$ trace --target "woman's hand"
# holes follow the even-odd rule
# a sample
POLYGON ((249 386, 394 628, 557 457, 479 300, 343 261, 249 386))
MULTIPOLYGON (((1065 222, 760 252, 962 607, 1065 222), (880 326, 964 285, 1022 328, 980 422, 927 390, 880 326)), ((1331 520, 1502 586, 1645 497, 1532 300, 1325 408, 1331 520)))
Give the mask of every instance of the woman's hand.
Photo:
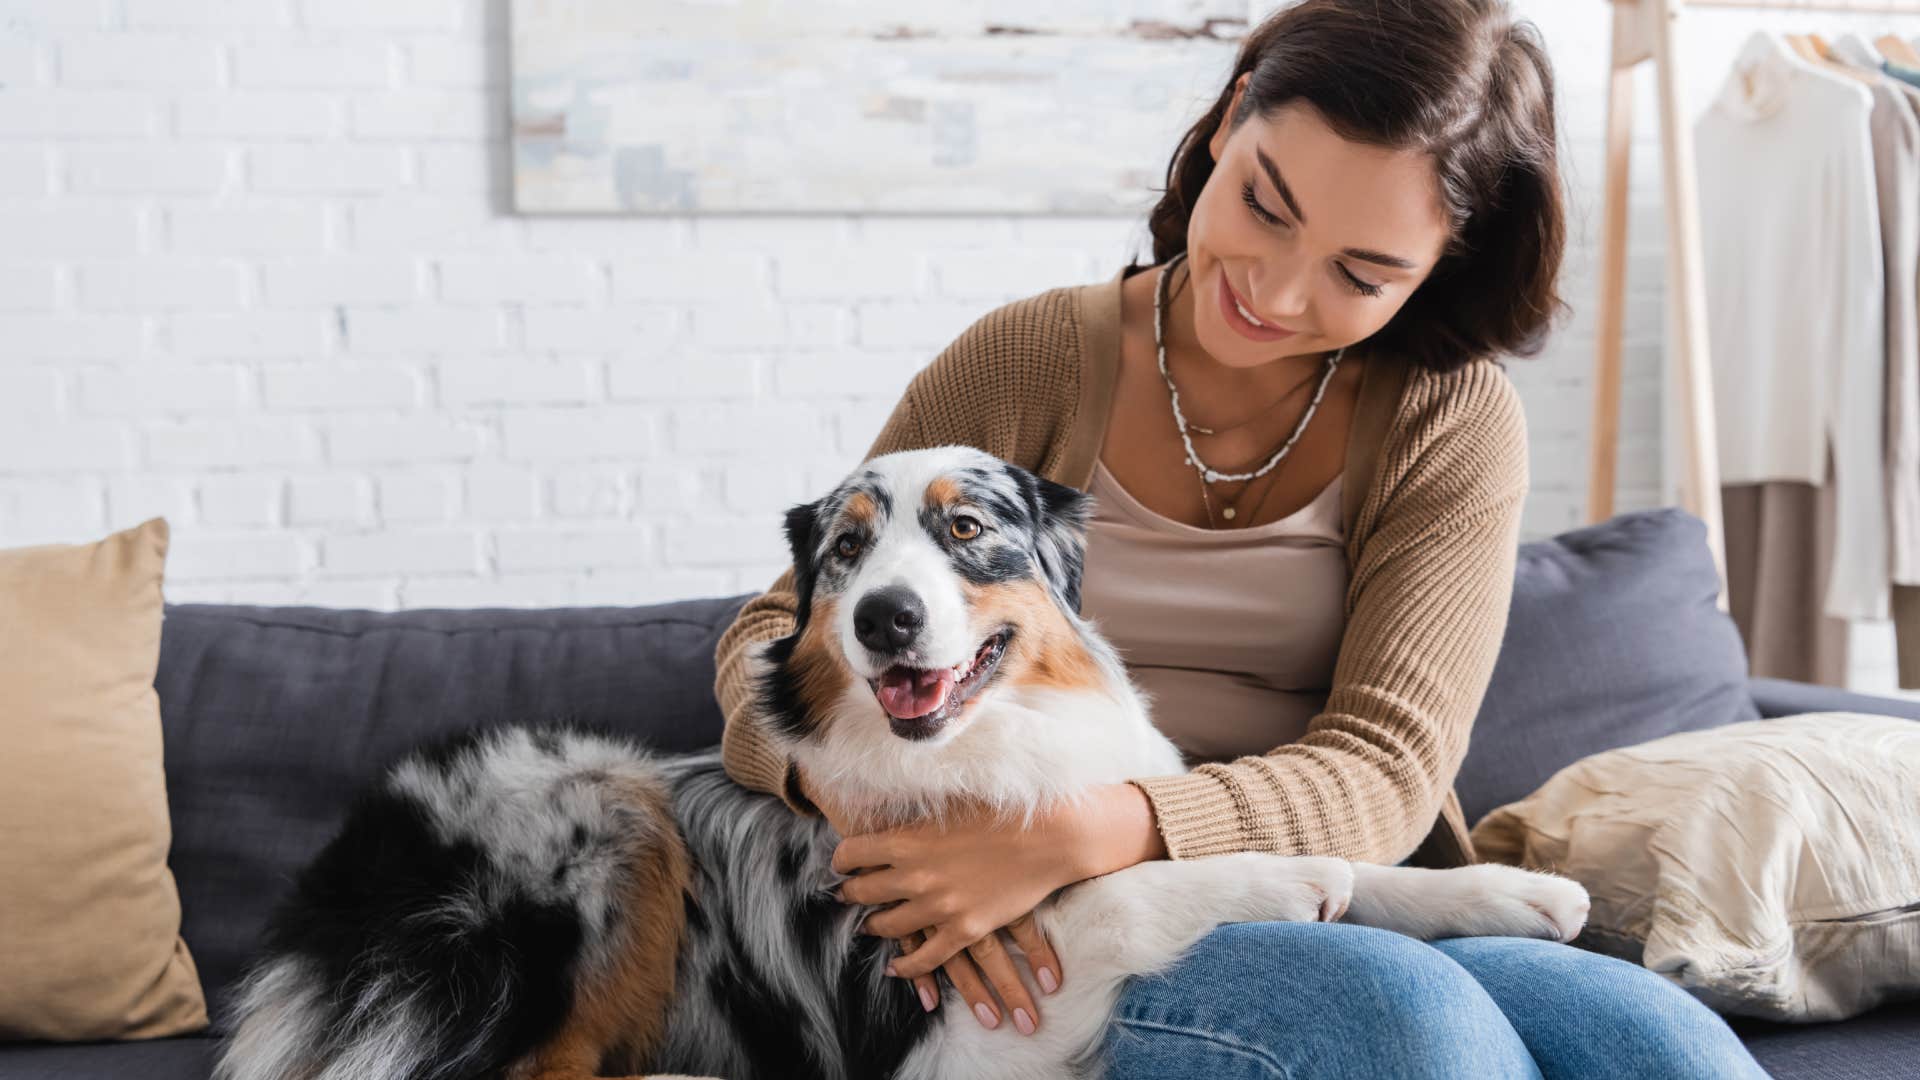
POLYGON ((839 893, 847 901, 876 906, 896 905, 869 915, 862 932, 901 940, 908 952, 888 969, 921 985, 935 969, 943 969, 985 1027, 997 1027, 1004 1012, 1022 1033, 1031 1034, 1039 1022, 1039 1010, 1010 953, 1004 933, 1023 951, 1040 987, 1049 993, 1060 985, 1060 962, 1031 913, 1055 889, 1073 881, 1062 847, 1066 822, 1042 819, 1027 831, 996 826, 984 813, 970 813, 950 819, 943 825, 917 825, 844 839, 834 855, 834 869, 843 873, 865 872, 842 883, 839 893))
POLYGON ((931 972, 943 969, 985 1027, 997 1026, 1003 1011, 989 984, 1014 1011, 1015 1026, 1027 1031, 1020 1012, 1036 1026, 1040 1015, 1000 936, 1005 932, 1019 945, 1044 992, 1053 993, 1064 976, 1058 957, 1031 915, 1036 906, 1059 887, 1166 855, 1145 794, 1130 783, 1096 788, 1085 801, 1042 815, 1027 831, 997 827, 982 813, 951 820, 944 827, 921 825, 850 837, 841 809, 822 802, 801 776, 801 786, 843 837, 832 864, 839 873, 860 875, 842 884, 841 897, 855 903, 896 906, 869 915, 864 932, 898 938, 907 952, 891 969, 912 981, 929 1012, 939 999, 931 972))
MULTIPOLYGON (((949 960, 943 969, 983 1024, 991 1028, 999 1023, 997 1003, 980 972, 964 954, 949 960)), ((849 836, 852 823, 844 809, 821 795, 808 784, 803 770, 796 766, 801 792, 818 808, 842 838, 849 836)), ((925 1011, 933 1012, 939 1004, 940 993, 933 974, 927 973, 914 977, 912 981, 917 996, 925 1011)), ((1030 1017, 1038 1017, 1038 1012, 1017 977, 998 987, 1002 1000, 1022 999, 1030 1017)), ((916 949, 924 943, 924 935, 916 932, 900 938, 901 948, 907 952, 916 949)), ((1045 952, 1028 954, 1053 956, 1042 937, 1040 943, 1045 952)))
MULTIPOLYGON (((1051 994, 1058 986, 1059 960, 1030 915, 993 934, 992 945, 980 943, 952 957, 941 967, 981 1024, 989 1028, 996 1028, 1004 1011, 1011 1010, 1017 1030, 1030 1035, 1037 1029, 1040 1013, 1029 990, 1004 948, 1000 948, 999 934, 1011 933, 1024 952, 1033 971, 1042 972, 1042 989, 1051 994)), ((922 974, 912 980, 929 1012, 939 997, 933 974, 922 974)), ((916 931, 899 939, 904 950, 910 951, 922 946, 926 935, 916 931)))
MULTIPOLYGON (((832 864, 841 873, 867 872, 841 886, 841 896, 860 903, 897 905, 867 917, 865 932, 907 940, 918 931, 925 934, 891 970, 917 980, 942 966, 985 1025, 996 1026, 999 1014, 979 978, 982 973, 1014 1010, 1015 1023, 1022 1028, 1020 1011, 1033 1001, 998 935, 1002 926, 1026 954, 1036 980, 1051 994, 1064 978, 1057 956, 1031 917, 1033 909, 1059 887, 1166 855, 1144 792, 1128 783, 1094 788, 1087 799, 1043 813, 1025 830, 996 825, 986 813, 962 814, 943 825, 923 824, 843 839, 832 864)), ((1027 1016, 1037 1025, 1037 1009, 1027 1016)))

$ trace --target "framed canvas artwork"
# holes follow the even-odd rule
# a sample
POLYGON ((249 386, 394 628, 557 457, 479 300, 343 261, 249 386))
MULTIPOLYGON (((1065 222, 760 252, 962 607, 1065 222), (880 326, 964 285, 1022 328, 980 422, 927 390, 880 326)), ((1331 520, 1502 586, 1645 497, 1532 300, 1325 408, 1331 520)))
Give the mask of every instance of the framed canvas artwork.
POLYGON ((942 4, 924 0, 513 0, 511 48, 515 208, 528 213, 855 212, 1138 215, 1153 203, 1174 144, 1222 86, 1250 14, 1246 0, 959 0, 942 4))

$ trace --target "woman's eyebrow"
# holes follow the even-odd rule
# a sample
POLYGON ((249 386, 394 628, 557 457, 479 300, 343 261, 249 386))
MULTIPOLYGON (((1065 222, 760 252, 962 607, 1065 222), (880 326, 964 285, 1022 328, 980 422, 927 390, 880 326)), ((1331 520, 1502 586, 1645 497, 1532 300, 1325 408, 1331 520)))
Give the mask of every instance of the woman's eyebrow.
MULTIPOLYGON (((1263 149, 1256 146, 1255 151, 1257 159, 1290 211, 1304 225, 1307 219, 1280 173, 1276 164, 1268 157, 1263 149)), ((1345 248, 1343 254, 1356 259, 1396 269, 1414 269, 1418 264, 1405 258, 1369 249, 1357 248, 1345 248)))
POLYGON ((1343 254, 1356 259, 1398 269, 1413 269, 1417 264, 1404 258, 1367 249, 1345 248, 1343 254))
POLYGON ((1304 225, 1307 220, 1275 163, 1268 157, 1263 149, 1256 145, 1255 151, 1258 161, 1277 190, 1281 198, 1292 214, 1304 225))

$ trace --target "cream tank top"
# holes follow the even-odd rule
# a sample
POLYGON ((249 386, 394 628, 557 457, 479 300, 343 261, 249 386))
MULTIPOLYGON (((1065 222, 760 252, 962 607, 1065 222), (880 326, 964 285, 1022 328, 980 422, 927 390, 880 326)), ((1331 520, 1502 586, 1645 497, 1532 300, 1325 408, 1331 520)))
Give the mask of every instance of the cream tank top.
POLYGON ((1214 530, 1178 522, 1144 506, 1119 484, 1103 463, 1097 462, 1088 491, 1094 499, 1083 572, 1081 611, 1118 650, 1136 685, 1148 695, 1155 723, 1183 752, 1189 765, 1260 754, 1299 738, 1326 703, 1345 622, 1344 601, 1349 575, 1340 505, 1344 475, 1336 478, 1309 503, 1285 518, 1250 528, 1214 530))

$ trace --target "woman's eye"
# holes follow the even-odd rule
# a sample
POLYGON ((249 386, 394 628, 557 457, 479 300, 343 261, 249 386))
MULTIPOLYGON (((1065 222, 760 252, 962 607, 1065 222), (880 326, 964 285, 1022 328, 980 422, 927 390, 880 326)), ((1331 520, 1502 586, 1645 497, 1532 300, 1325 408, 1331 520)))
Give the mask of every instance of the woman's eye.
POLYGON ((1255 197, 1254 185, 1251 181, 1243 182, 1242 193, 1242 198, 1252 213, 1262 221, 1270 225, 1277 225, 1284 224, 1282 219, 1264 208, 1255 197))
POLYGON ((1357 277, 1343 267, 1339 267, 1339 273, 1344 283, 1350 289, 1358 294, 1370 297, 1378 297, 1384 290, 1383 286, 1367 282, 1357 277))
POLYGON ((953 518, 950 528, 951 533, 956 539, 969 540, 978 536, 983 528, 975 518, 963 515, 953 518))
POLYGON ((857 556, 861 549, 860 541, 851 534, 840 538, 836 545, 836 552, 841 558, 851 559, 857 556))

